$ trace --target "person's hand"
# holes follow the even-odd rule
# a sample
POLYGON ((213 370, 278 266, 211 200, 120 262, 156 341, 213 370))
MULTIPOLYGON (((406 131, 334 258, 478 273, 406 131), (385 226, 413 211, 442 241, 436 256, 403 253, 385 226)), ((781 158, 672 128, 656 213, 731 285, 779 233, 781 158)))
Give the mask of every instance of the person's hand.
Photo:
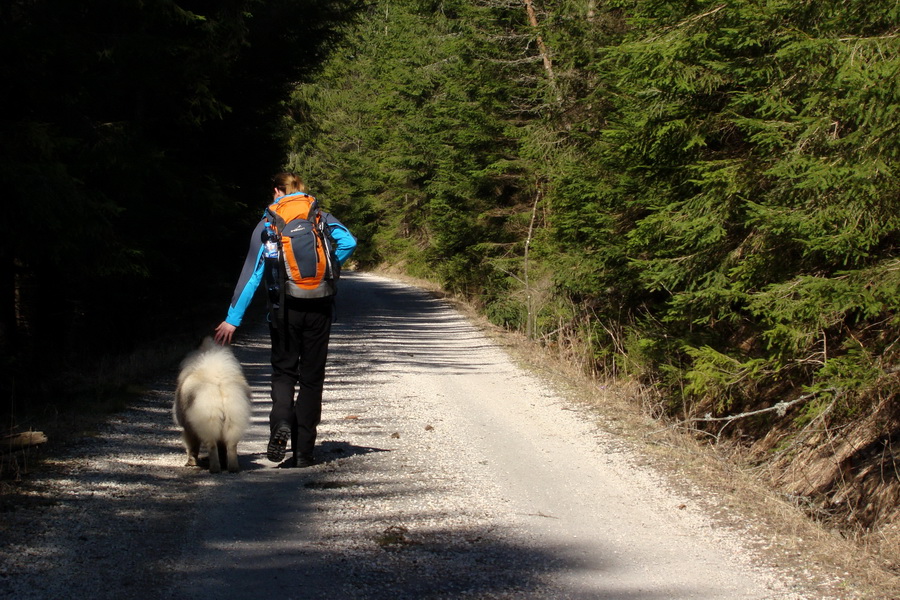
POLYGON ((215 330, 214 340, 221 345, 227 345, 231 344, 232 338, 237 326, 235 326, 230 324, 224 321, 218 325, 215 330))

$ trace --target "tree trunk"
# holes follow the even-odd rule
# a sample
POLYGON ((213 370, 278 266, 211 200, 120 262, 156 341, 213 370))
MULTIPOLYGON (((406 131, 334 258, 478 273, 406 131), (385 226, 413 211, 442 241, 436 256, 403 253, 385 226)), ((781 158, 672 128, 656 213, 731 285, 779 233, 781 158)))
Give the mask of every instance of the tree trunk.
MULTIPOLYGON (((553 69, 552 62, 548 49, 540 33, 537 33, 536 40, 539 52, 543 62, 544 68, 547 73, 552 89, 556 92, 556 80, 553 69)), ((532 0, 524 0, 526 10, 530 25, 538 32, 538 23, 532 0)))
POLYGON ((530 248, 533 236, 538 204, 541 197, 541 189, 539 185, 536 194, 532 209, 531 219, 525 244, 524 255, 524 271, 523 275, 526 297, 526 338, 533 339, 536 327, 536 319, 534 302, 534 293, 531 287, 530 276, 530 264, 529 260, 530 248))

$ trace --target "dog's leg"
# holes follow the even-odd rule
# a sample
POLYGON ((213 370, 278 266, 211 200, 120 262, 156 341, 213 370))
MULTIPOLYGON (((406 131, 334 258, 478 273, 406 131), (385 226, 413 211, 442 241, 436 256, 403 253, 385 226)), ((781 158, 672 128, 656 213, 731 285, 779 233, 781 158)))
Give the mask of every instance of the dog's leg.
POLYGON ((229 472, 235 473, 240 471, 238 456, 236 446, 237 448, 237 442, 233 443, 228 443, 226 448, 227 456, 227 467, 229 472))
POLYGON ((222 439, 217 442, 217 449, 219 457, 220 466, 224 467, 228 465, 227 459, 228 459, 226 444, 222 439))
POLYGON ((183 431, 183 438, 187 456, 187 462, 185 466, 197 466, 198 462, 198 457, 200 446, 200 440, 190 427, 186 426, 183 431))
POLYGON ((219 455, 218 446, 216 442, 211 442, 208 444, 209 454, 209 473, 217 473, 221 472, 220 456, 219 455))

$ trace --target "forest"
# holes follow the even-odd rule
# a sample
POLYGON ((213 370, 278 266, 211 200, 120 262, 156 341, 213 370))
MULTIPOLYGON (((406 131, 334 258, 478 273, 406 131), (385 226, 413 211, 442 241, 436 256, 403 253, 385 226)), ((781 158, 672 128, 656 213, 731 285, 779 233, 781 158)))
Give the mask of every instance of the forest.
POLYGON ((900 443, 900 314, 900 185, 896 172, 900 150, 900 4, 894 0, 350 0, 108 1, 14 0, 1 6, 4 89, 0 125, 0 170, 8 202, 2 230, 4 396, 19 399, 40 395, 50 345, 73 371, 103 353, 127 353, 140 341, 208 328, 220 319, 271 173, 285 168, 302 174, 314 194, 358 235, 357 268, 391 267, 436 283, 479 307, 493 323, 526 336, 600 381, 634 381, 647 390, 646 411, 742 458, 786 496, 799 499, 812 515, 849 531, 871 531, 896 519, 900 488, 893 441, 900 443))
POLYGON ((247 244, 248 224, 257 221, 272 177, 284 162, 288 137, 283 128, 284 101, 297 81, 308 79, 359 9, 354 0, 78 0, 11 0, 0 4, 0 172, 5 206, 0 228, 0 342, 3 406, 24 407, 60 396, 60 375, 68 392, 87 385, 102 358, 128 355, 141 345, 177 336, 193 339, 224 314, 247 244))

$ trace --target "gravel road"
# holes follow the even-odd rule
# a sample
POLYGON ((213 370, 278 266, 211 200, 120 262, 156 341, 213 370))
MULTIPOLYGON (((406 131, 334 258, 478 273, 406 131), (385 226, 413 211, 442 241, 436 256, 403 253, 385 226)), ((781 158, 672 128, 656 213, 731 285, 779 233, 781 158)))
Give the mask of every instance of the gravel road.
POLYGON ((511 361, 507 354, 445 303, 424 292, 376 275, 350 273, 343 281, 334 331, 316 465, 306 469, 283 469, 265 459, 268 403, 268 337, 262 324, 247 324, 235 349, 254 391, 253 426, 240 448, 242 473, 213 475, 185 467, 179 435, 169 416, 176 373, 170 374, 128 410, 115 416, 102 432, 77 444, 31 484, 31 500, 17 510, 0 512, 0 598, 383 599, 494 598, 551 599, 806 599, 788 576, 756 562, 739 532, 723 530, 664 484, 619 438, 601 428, 585 409, 511 361))

